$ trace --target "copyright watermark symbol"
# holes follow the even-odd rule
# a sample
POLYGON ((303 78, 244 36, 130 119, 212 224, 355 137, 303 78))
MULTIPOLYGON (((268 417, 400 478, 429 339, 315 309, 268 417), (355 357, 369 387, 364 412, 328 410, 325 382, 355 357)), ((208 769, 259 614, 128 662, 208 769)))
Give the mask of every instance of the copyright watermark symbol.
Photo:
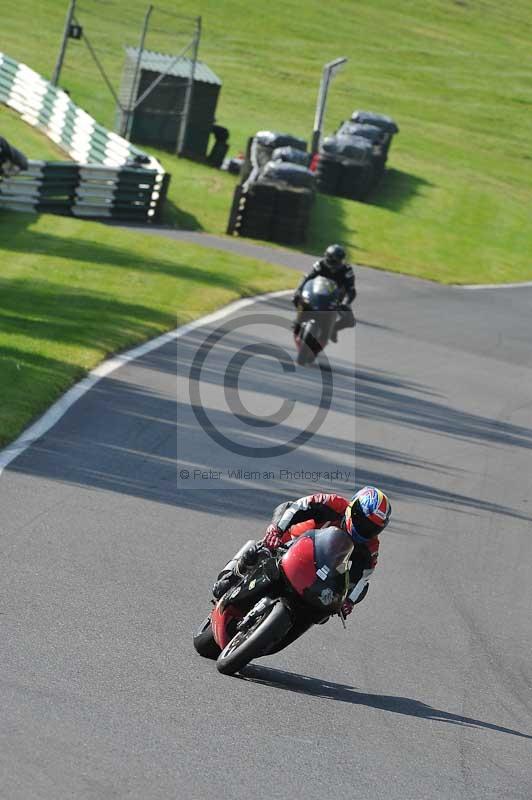
MULTIPOLYGON (((284 455, 306 443, 320 428, 330 408, 333 392, 333 376, 327 357, 323 352, 316 366, 320 376, 315 412, 309 421, 294 435, 281 442, 247 444, 236 435, 231 436, 225 427, 216 424, 215 416, 210 415, 202 398, 203 377, 209 357, 217 355, 226 339, 236 332, 245 332, 246 328, 263 326, 267 331, 280 330, 292 337, 292 328, 288 319, 273 314, 257 313, 230 321, 212 331, 196 351, 189 374, 189 390, 192 409, 198 423, 209 438, 224 449, 240 456, 248 456, 254 459, 266 459, 284 455)), ((238 347, 227 363, 223 372, 224 395, 228 408, 235 419, 252 428, 279 428, 290 417, 294 417, 295 427, 298 423, 294 413, 296 403, 288 395, 272 413, 264 414, 245 406, 240 396, 242 373, 250 359, 260 359, 265 378, 263 391, 268 391, 267 374, 277 363, 286 377, 286 388, 290 388, 290 378, 296 371, 310 368, 296 367, 294 351, 290 352, 288 347, 266 342, 252 342, 238 347)))
MULTIPOLYGON (((178 411, 178 484, 183 489, 205 489, 210 484, 220 492, 221 486, 230 488, 252 482, 268 491, 311 482, 313 474, 321 474, 324 481, 335 486, 353 468, 354 414, 354 385, 348 379, 340 377, 340 393, 337 398, 336 380, 325 348, 308 364, 300 366, 293 328, 295 313, 285 300, 266 308, 241 314, 209 328, 199 328, 178 340, 177 361, 178 385, 177 397, 178 411)), ((354 354, 354 346, 347 351, 354 354)))

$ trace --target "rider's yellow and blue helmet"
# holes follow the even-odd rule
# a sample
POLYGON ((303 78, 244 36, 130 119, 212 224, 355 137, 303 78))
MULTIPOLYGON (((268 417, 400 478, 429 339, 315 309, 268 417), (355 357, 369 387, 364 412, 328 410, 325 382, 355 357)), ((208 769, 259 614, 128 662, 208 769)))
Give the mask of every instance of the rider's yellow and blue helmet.
POLYGON ((391 514, 391 505, 387 497, 379 488, 367 486, 357 492, 351 499, 345 513, 345 528, 355 541, 364 542, 375 537, 388 525, 391 514))

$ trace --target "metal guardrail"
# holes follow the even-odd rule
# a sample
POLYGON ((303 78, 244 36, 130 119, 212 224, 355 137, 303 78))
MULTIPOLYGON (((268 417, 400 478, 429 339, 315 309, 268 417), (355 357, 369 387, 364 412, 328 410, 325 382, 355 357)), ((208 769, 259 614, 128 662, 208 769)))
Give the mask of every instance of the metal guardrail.
POLYGON ((0 208, 24 211, 46 211, 84 217, 100 217, 151 221, 158 218, 165 200, 170 177, 158 161, 116 134, 107 130, 71 101, 67 94, 50 83, 28 67, 0 53, 0 101, 19 112, 23 120, 42 131, 77 163, 30 161, 28 170, 5 180, 0 185, 0 208))

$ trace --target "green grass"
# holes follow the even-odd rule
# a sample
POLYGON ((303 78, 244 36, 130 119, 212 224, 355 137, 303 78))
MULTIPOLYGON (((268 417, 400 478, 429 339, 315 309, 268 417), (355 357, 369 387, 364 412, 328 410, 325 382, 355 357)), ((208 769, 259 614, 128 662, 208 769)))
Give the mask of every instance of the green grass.
MULTIPOLYGON (((355 261, 448 282, 524 280, 532 278, 532 225, 528 210, 532 204, 532 113, 532 5, 522 0, 503 5, 493 0, 406 0, 399 4, 390 0, 335 0, 327 5, 315 0, 273 0, 262 6, 239 0, 181 0, 178 12, 203 15, 203 34, 200 55, 223 80, 217 120, 231 129, 232 153, 242 149, 249 135, 263 128, 286 130, 309 139, 322 63, 342 54, 349 62, 333 83, 326 118, 328 132, 357 107, 391 114, 402 127, 393 144, 385 182, 368 204, 319 197, 307 246, 313 253, 335 238, 347 244, 355 261)), ((167 155, 162 159, 173 176, 167 220, 186 227, 221 233, 226 225, 234 178, 167 155)), ((48 76, 53 71, 67 0, 4 0, 2 49, 48 76), (32 47, 29 28, 39 32, 39 48, 32 47)), ((122 46, 137 41, 146 0, 130 0, 126 8, 115 0, 98 5, 98 15, 89 0, 78 0, 79 18, 102 60, 119 85, 123 57, 122 46)), ((74 99, 106 125, 113 126, 114 103, 81 42, 70 42, 62 81, 74 99)), ((161 33, 149 35, 147 46, 167 53, 185 44, 185 22, 178 28, 161 11, 176 9, 173 0, 158 0, 152 23, 161 33)))
POLYGON ((44 134, 22 121, 19 114, 6 106, 0 104, 0 134, 25 154, 29 159, 62 161, 69 160, 68 156, 44 134))
POLYGON ((0 211, 0 447, 11 440, 37 415, 42 412, 68 387, 107 356, 196 318, 239 297, 288 287, 294 284, 294 272, 247 259, 235 259, 233 255, 125 231, 98 223, 45 215, 40 217, 0 211))

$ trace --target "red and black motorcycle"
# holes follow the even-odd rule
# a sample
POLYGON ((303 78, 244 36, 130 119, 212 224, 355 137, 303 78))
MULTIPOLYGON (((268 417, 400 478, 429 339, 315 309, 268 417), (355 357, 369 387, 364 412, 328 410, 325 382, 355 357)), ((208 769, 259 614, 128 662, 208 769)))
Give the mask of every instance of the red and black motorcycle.
MULTIPOLYGON (((328 527, 318 530, 308 530, 279 548, 275 556, 266 548, 259 548, 256 565, 235 585, 222 596, 194 636, 194 647, 201 656, 215 660, 217 668, 223 674, 232 675, 256 658, 275 653, 283 649, 314 625, 324 623, 333 614, 341 615, 341 607, 348 592, 350 559, 354 544, 347 532, 335 527, 328 527)), ((302 526, 309 527, 309 522, 293 527, 292 535, 299 533, 302 526)))
POLYGON ((304 284, 297 307, 296 333, 294 335, 297 352, 297 364, 302 365, 311 364, 328 343, 337 319, 337 311, 340 304, 340 291, 338 285, 333 281, 322 276, 318 276, 304 284))

